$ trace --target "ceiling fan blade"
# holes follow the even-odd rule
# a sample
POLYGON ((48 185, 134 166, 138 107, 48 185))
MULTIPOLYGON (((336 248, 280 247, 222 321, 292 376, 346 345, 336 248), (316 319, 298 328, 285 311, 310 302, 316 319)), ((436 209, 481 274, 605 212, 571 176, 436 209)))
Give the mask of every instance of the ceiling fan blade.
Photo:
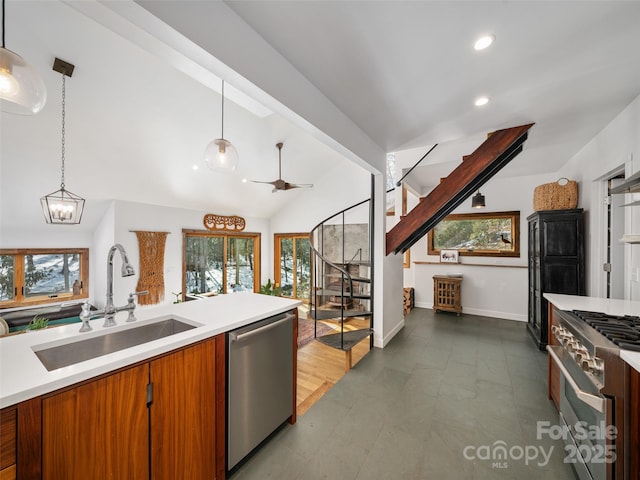
POLYGON ((308 188, 313 187, 313 184, 293 184, 286 182, 282 179, 281 170, 282 170, 281 163, 281 151, 283 146, 282 142, 275 145, 279 149, 278 158, 279 178, 276 180, 271 182, 259 181, 252 180, 253 183, 257 183, 270 184, 274 186, 272 193, 282 190, 287 190, 295 188, 308 188))
POLYGON ((295 184, 287 183, 286 185, 286 189, 297 188, 309 188, 313 187, 313 184, 295 184))
POLYGON ((276 181, 261 181, 251 180, 252 183, 256 183, 267 184, 275 185, 276 181))

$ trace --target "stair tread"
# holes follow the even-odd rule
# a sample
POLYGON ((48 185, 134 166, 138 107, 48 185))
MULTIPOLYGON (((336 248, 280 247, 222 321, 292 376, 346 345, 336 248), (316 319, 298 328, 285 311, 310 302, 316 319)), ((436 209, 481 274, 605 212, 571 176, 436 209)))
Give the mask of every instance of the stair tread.
POLYGON ((371 281, 371 279, 370 278, 362 277, 351 276, 352 280, 364 283, 370 283, 371 281))
POLYGON ((345 267, 343 266, 353 265, 370 266, 371 263, 370 260, 355 260, 346 262, 336 261, 330 261, 330 263, 335 265, 345 267))
POLYGON ((318 337, 315 339, 328 346, 345 351, 351 350, 355 345, 372 334, 374 329, 369 328, 356 330, 346 331, 342 333, 339 332, 318 337))
MULTIPOLYGON (((355 276, 351 275, 351 280, 366 283, 370 283, 371 279, 370 278, 355 276)), ((334 273, 336 274, 324 274, 324 277, 329 278, 339 278, 344 277, 346 281, 346 275, 338 273, 334 273)))
POLYGON ((363 316, 368 316, 372 314, 372 311, 349 310, 344 310, 341 315, 341 312, 338 308, 334 310, 322 310, 310 311, 309 314, 310 317, 316 320, 323 320, 330 319, 347 318, 363 316))
POLYGON ((355 298, 370 298, 370 294, 351 293, 348 289, 345 288, 344 291, 335 289, 319 289, 315 291, 315 295, 326 295, 339 296, 355 298))

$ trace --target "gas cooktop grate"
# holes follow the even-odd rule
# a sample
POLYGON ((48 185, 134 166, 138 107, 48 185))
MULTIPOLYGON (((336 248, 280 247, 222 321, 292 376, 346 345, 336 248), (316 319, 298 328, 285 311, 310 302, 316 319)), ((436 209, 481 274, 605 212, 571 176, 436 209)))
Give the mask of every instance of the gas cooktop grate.
POLYGON ((627 315, 623 316, 610 315, 599 312, 573 311, 574 314, 618 346, 623 349, 635 351, 640 351, 640 317, 627 315))

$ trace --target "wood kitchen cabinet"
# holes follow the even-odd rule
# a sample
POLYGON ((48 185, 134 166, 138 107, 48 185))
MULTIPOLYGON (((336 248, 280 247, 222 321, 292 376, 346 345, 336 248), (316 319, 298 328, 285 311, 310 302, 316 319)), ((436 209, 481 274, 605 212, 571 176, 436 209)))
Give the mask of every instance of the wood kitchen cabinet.
POLYGON ((221 335, 100 377, 1 410, 2 431, 1 480, 5 480, 5 469, 17 463, 15 477, 6 472, 6 479, 93 479, 151 479, 155 480, 172 479, 208 480, 225 478, 225 338, 221 335), (14 432, 13 444, 6 432, 14 432), (17 417, 17 428, 12 423, 17 417))
MULTIPOLYGON (((150 363, 150 377, 153 388, 153 400, 150 407, 151 453, 151 476, 152 480, 199 479, 211 479, 216 471, 216 431, 220 429, 224 430, 224 423, 218 425, 215 406, 218 401, 224 402, 224 395, 220 398, 216 398, 216 384, 218 380, 215 365, 217 344, 211 340, 160 358, 150 363)), ((224 383, 224 375, 220 380, 224 383)))
POLYGON ((143 364, 81 385, 43 399, 42 404, 42 480, 93 478, 91 479, 125 478, 133 480, 149 478, 149 447, 148 434, 149 426, 146 393, 149 376, 149 364, 143 364))
POLYGON ((0 434, 1 438, 0 461, 0 480, 14 480, 16 477, 16 449, 17 427, 17 407, 11 407, 0 411, 0 434))
POLYGON ((1 436, 0 459, 0 480, 13 480, 18 479, 22 480, 41 479, 41 398, 37 397, 0 410, 0 430, 1 436))
POLYGON ((540 211, 528 216, 528 277, 529 289, 527 329, 540 350, 544 350, 548 341, 548 305, 543 293, 551 293, 577 295, 585 295, 585 258, 583 209, 578 209, 565 210, 540 211))
POLYGON ((640 480, 640 372, 630 367, 630 425, 629 451, 631 452, 630 459, 630 473, 629 478, 633 480, 640 480))

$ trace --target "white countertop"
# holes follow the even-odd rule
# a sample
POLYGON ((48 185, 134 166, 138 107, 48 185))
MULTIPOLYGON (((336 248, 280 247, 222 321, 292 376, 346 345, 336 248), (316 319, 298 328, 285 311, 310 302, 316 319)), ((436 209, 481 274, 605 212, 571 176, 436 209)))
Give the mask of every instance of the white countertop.
POLYGON ((91 320, 92 332, 78 333, 81 324, 77 323, 0 338, 0 409, 29 399, 153 357, 216 335, 292 309, 300 305, 301 301, 252 293, 238 292, 199 300, 157 307, 136 309, 137 322, 125 323, 127 312, 121 312, 116 315, 117 327, 102 328, 104 318, 91 320), (200 325, 196 328, 49 372, 35 354, 33 348, 40 350, 42 345, 55 346, 106 333, 133 328, 143 323, 165 318, 173 318, 200 325))
MULTIPOLYGON (((627 315, 640 316, 640 301, 636 301, 616 299, 556 294, 545 293, 544 296, 548 301, 561 310, 579 310, 596 312, 600 312, 612 315, 627 315)), ((636 352, 620 349, 620 357, 626 362, 635 369, 640 372, 640 352, 636 352)))

